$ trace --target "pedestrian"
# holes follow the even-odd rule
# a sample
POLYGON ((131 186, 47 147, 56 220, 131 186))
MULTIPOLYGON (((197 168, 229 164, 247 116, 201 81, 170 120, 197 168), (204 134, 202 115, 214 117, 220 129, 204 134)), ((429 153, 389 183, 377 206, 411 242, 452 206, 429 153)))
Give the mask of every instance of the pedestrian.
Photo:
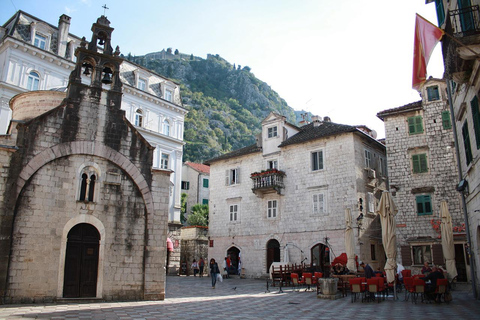
POLYGON ((201 256, 198 263, 199 265, 199 276, 203 278, 204 268, 205 263, 203 258, 201 256))
POLYGON ((196 277, 196 276, 199 271, 199 266, 195 259, 194 258, 191 266, 191 269, 192 267, 194 273, 194 277, 196 277))
POLYGON ((186 260, 182 260, 184 261, 181 264, 181 273, 184 275, 188 276, 187 264, 186 260))
POLYGON ((215 260, 216 259, 211 258, 210 263, 210 272, 212 283, 212 290, 213 288, 214 290, 217 278, 217 277, 220 273, 220 271, 218 265, 215 260))
POLYGON ((238 260, 238 275, 241 275, 241 260, 239 255, 238 260))
POLYGON ((225 277, 226 279, 229 278, 229 274, 228 271, 229 265, 227 259, 229 258, 225 257, 223 264, 223 268, 225 277))

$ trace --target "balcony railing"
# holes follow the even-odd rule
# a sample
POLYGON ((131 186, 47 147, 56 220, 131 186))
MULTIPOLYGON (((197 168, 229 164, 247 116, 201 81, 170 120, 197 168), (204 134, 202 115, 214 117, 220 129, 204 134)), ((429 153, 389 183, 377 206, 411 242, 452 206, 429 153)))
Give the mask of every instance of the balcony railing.
POLYGON ((480 22, 479 5, 453 10, 449 12, 450 19, 452 26, 452 32, 454 36, 463 37, 480 33, 480 22))
POLYGON ((255 193, 260 192, 258 193, 263 193, 276 192, 281 194, 281 189, 284 188, 283 177, 285 176, 285 172, 276 169, 267 170, 262 172, 255 172, 251 174, 251 178, 253 181, 253 186, 252 191, 255 193))

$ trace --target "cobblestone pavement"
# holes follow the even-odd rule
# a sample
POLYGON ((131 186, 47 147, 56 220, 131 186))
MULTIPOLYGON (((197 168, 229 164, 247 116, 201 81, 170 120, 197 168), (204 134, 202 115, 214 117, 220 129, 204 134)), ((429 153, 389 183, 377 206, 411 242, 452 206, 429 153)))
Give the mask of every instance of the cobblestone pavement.
POLYGON ((280 293, 278 287, 270 287, 270 292, 266 292, 266 280, 240 279, 225 279, 222 283, 218 283, 215 289, 211 288, 210 277, 184 277, 168 276, 167 281, 167 298, 163 301, 76 303, 62 303, 43 305, 0 305, 0 319, 201 319, 223 318, 232 319, 401 319, 480 319, 480 304, 468 290, 453 291, 453 301, 448 304, 430 304, 420 303, 414 304, 410 301, 403 301, 404 296, 403 292, 399 294, 399 300, 395 301, 391 297, 384 301, 363 303, 359 301, 352 303, 350 296, 334 300, 317 299, 315 292, 295 292, 290 288, 284 288, 280 293))

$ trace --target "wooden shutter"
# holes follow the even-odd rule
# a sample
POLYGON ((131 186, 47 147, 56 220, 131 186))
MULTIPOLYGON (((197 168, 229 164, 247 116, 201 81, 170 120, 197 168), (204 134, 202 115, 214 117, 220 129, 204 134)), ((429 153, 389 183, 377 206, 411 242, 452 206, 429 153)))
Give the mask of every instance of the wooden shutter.
POLYGON ((414 118, 415 122, 415 133, 423 133, 423 120, 421 116, 418 116, 414 118))
POLYGON ((413 173, 419 173, 420 171, 420 162, 419 155, 412 155, 412 161, 413 169, 413 173))
POLYGON ((450 112, 448 111, 443 111, 442 114, 442 120, 443 128, 446 129, 450 129, 452 128, 451 121, 450 112))
POLYGON ((473 122, 475 135, 477 149, 480 149, 480 114, 479 109, 478 98, 475 96, 471 102, 471 106, 473 122))
POLYGON ((405 268, 407 266, 411 266, 412 264, 411 250, 410 246, 401 246, 402 264, 405 268))
POLYGON ((230 185, 230 170, 226 170, 225 177, 225 185, 228 185, 226 186, 230 185))
POLYGON ((240 179, 240 168, 237 168, 236 171, 236 184, 240 184, 241 180, 240 179))
POLYGON ((420 154, 419 156, 420 172, 428 172, 427 161, 427 159, 426 154, 420 154))
POLYGON ((438 265, 444 265, 444 258, 443 254, 442 245, 440 244, 433 244, 432 247, 432 256, 433 264, 438 265))

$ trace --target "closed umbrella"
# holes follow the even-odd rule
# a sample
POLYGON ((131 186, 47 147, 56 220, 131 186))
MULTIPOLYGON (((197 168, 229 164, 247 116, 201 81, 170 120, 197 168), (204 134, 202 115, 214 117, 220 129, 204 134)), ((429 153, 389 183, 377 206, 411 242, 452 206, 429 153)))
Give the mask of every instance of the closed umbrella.
POLYGON ((446 261, 446 267, 449 279, 452 279, 458 275, 455 263, 455 252, 453 238, 453 231, 451 215, 450 215, 447 202, 444 199, 441 203, 440 211, 441 223, 441 233, 443 254, 446 261))
POLYGON ((381 197, 380 202, 377 208, 377 214, 380 215, 382 231, 382 240, 387 259, 384 269, 385 269, 388 283, 391 283, 395 281, 395 269, 397 265, 396 260, 397 253, 396 242, 396 227, 395 216, 397 213, 397 209, 394 203, 390 193, 388 191, 384 191, 381 197))
POLYGON ((284 265, 288 265, 290 261, 289 258, 289 253, 288 244, 287 244, 284 249, 284 257, 283 262, 286 264, 284 265))
POLYGON ((345 245, 347 257, 347 268, 351 271, 356 271, 355 268, 355 253, 354 232, 352 226, 352 218, 351 213, 349 208, 348 208, 346 209, 345 210, 345 220, 346 224, 345 235, 345 245))

